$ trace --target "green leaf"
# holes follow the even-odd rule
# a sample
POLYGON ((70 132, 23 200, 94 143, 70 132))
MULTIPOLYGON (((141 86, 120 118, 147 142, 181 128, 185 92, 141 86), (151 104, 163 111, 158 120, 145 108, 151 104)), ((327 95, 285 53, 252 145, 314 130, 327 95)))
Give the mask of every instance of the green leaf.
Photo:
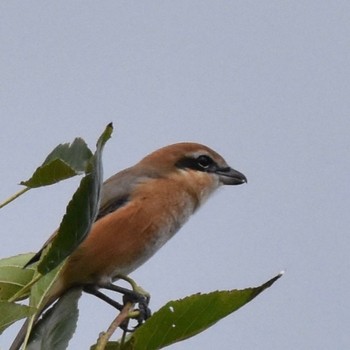
POLYGON ((31 287, 29 303, 31 307, 33 307, 36 311, 29 320, 26 334, 27 332, 26 338, 24 344, 24 349, 27 341, 27 337, 31 332, 32 328, 37 316, 47 305, 47 303, 50 299, 50 291, 56 280, 62 268, 63 264, 62 264, 43 276, 31 287))
POLYGON ((0 301, 0 334, 8 327, 15 322, 25 317, 31 316, 34 312, 35 314, 36 309, 25 305, 21 305, 4 301, 0 301))
POLYGON ((30 305, 40 310, 45 306, 48 299, 49 292, 60 272, 62 268, 63 264, 62 264, 57 267, 45 275, 40 278, 31 288, 30 295, 30 305))
POLYGON ((80 138, 76 138, 71 145, 68 143, 59 145, 50 153, 40 167, 38 167, 30 179, 26 181, 22 181, 21 184, 31 188, 33 188, 50 185, 82 173, 84 172, 87 164, 92 155, 84 140, 80 138))
POLYGON ((43 164, 48 164, 56 159, 61 159, 73 169, 77 172, 84 172, 86 168, 86 164, 93 155, 91 151, 87 146, 84 140, 80 138, 76 138, 71 144, 68 143, 59 145, 48 155, 43 164))
POLYGON ((103 180, 102 169, 102 162, 101 160, 103 148, 106 142, 110 138, 113 128, 110 123, 97 141, 97 148, 87 167, 88 173, 81 181, 80 186, 73 196, 67 207, 66 213, 63 218, 57 233, 48 249, 46 254, 42 259, 38 266, 38 271, 43 274, 46 274, 57 266, 74 251, 77 246, 84 240, 97 216, 100 198, 100 194, 103 180))
POLYGON ((170 301, 157 312, 142 326, 135 331, 131 337, 129 342, 124 345, 123 350, 139 350, 143 349, 152 350, 160 349, 164 347, 191 337, 203 331, 222 319, 235 311, 250 301, 280 278, 282 273, 260 286, 255 288, 249 288, 242 290, 222 291, 218 291, 207 294, 196 294, 177 301, 170 301))
POLYGON ((33 175, 30 179, 26 181, 22 181, 20 184, 31 188, 35 188, 50 185, 77 175, 77 173, 70 166, 60 159, 55 159, 48 164, 37 168, 33 175))
POLYGON ((78 301, 82 292, 80 289, 73 289, 60 298, 53 308, 49 309, 33 329, 26 350, 44 350, 48 349, 63 350, 67 349, 68 344, 75 331, 79 313, 78 308, 78 301))
MULTIPOLYGON (((0 300, 8 300, 32 280, 35 272, 35 268, 34 267, 26 269, 22 269, 25 264, 33 255, 32 253, 28 253, 6 258, 0 260, 0 300)), ((3 317, 0 313, 0 319, 3 317)))

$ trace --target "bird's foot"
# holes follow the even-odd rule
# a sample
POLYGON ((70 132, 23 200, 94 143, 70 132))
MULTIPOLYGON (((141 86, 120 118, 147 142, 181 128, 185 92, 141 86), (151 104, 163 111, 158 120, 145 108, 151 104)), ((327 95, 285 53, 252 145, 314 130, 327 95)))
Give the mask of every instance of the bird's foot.
MULTIPOLYGON (((150 294, 137 284, 134 280, 127 276, 122 275, 118 275, 117 278, 124 280, 130 284, 132 288, 131 290, 126 288, 121 287, 110 283, 103 285, 103 288, 118 292, 123 294, 123 305, 126 305, 128 302, 133 304, 137 304, 138 308, 129 313, 129 319, 135 319, 137 322, 136 329, 138 327, 146 320, 151 316, 151 311, 148 306, 150 301, 150 294)), ((127 321, 120 327, 125 331, 129 332, 134 330, 129 329, 127 321)))
POLYGON ((137 320, 137 324, 134 328, 138 327, 151 316, 151 311, 149 307, 148 308, 149 302, 149 297, 145 297, 145 296, 135 292, 132 294, 124 295, 123 297, 123 301, 124 305, 129 302, 133 303, 138 305, 138 308, 129 313, 129 318, 137 320))
POLYGON ((133 303, 138 304, 138 309, 136 309, 130 314, 130 318, 136 319, 137 323, 136 328, 138 327, 151 316, 151 311, 149 307, 150 297, 150 293, 145 290, 134 281, 134 280, 127 276, 123 275, 119 275, 118 278, 123 280, 127 282, 131 285, 133 293, 124 294, 123 299, 124 304, 128 302, 132 302, 133 303))

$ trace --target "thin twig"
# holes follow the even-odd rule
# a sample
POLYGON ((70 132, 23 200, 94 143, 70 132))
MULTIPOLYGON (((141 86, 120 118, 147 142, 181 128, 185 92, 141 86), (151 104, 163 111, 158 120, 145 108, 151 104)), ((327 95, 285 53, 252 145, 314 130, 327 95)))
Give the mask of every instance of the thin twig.
POLYGON ((28 191, 29 189, 30 191, 30 187, 25 187, 25 188, 19 191, 4 201, 5 202, 0 203, 0 209, 2 208, 17 198, 21 195, 28 191))
POLYGON ((129 302, 127 302, 124 306, 120 313, 118 315, 113 321, 110 325, 106 332, 105 332, 100 335, 98 340, 96 346, 95 350, 104 350, 109 340, 118 327, 126 320, 129 318, 129 314, 132 309, 133 309, 134 305, 133 303, 129 302))

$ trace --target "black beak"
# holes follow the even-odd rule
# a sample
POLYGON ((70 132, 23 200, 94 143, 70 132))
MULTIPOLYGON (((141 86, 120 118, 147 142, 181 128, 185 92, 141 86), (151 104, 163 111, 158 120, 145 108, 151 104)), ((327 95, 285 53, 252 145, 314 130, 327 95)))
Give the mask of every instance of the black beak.
POLYGON ((245 183, 247 183, 247 179, 245 175, 236 170, 233 169, 229 167, 226 168, 218 169, 214 172, 219 175, 219 178, 222 184, 227 185, 239 185, 245 183))

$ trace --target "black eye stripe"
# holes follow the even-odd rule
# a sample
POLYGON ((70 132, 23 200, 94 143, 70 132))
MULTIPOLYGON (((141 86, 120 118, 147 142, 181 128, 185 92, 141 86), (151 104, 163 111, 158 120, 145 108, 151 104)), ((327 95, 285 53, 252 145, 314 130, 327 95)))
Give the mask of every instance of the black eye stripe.
POLYGON ((181 159, 175 164, 177 168, 183 169, 188 168, 186 169, 191 169, 201 171, 207 171, 209 172, 214 171, 217 167, 216 163, 209 156, 205 155, 201 155, 196 158, 189 157, 185 157, 181 159))

